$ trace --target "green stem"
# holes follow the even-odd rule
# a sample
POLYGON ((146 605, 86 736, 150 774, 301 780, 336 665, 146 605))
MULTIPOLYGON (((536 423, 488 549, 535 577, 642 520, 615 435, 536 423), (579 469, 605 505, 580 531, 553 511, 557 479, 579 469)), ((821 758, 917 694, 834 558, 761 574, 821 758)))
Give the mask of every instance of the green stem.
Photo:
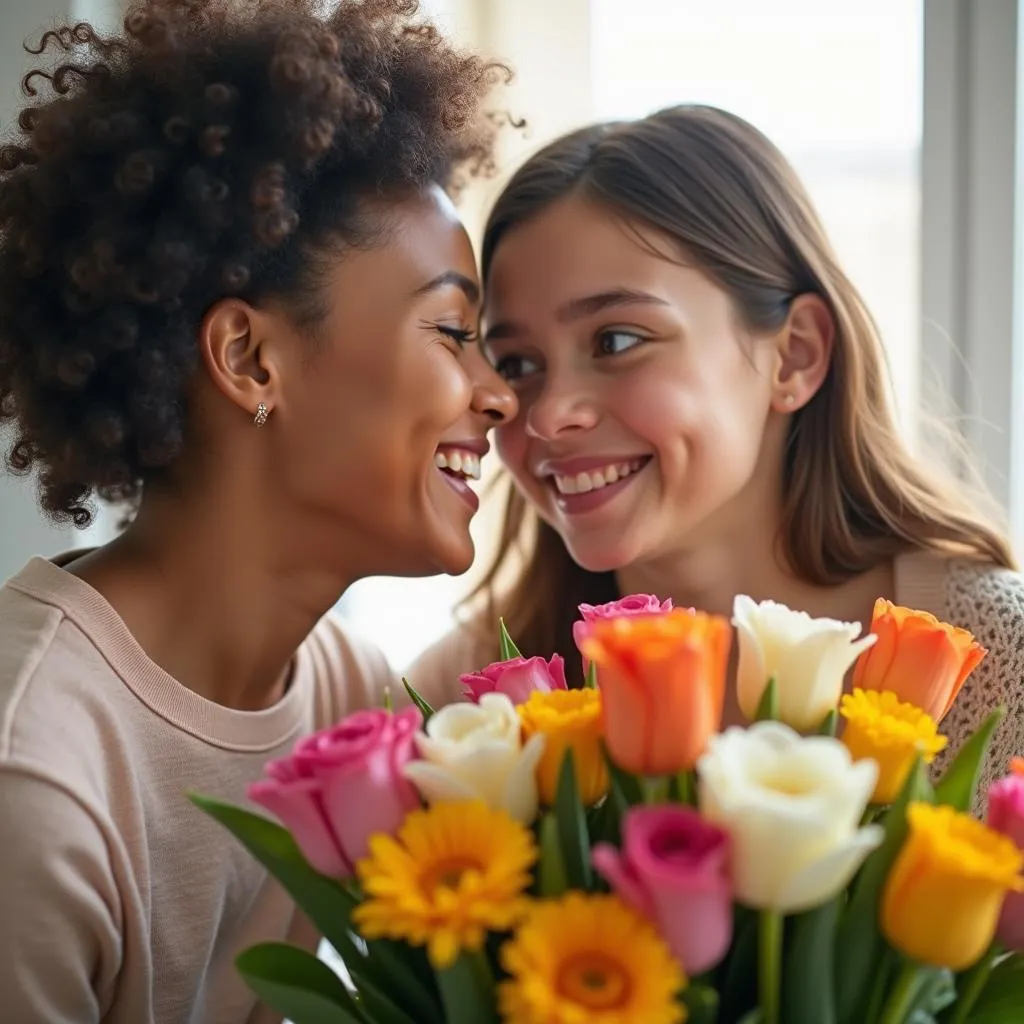
POLYGON ((668 777, 656 776, 658 777, 644 777, 643 782, 644 802, 649 805, 657 805, 667 802, 668 794, 668 777))
POLYGON ((783 929, 783 916, 777 912, 769 910, 761 910, 759 917, 759 964, 758 968, 759 1000, 763 1024, 780 1024, 782 947, 783 929))
POLYGON ((965 1024, 978 998, 981 994, 990 976, 999 952, 999 945, 994 943, 980 960, 969 970, 964 979, 960 994, 953 1009, 949 1024, 965 1024))
POLYGON ((906 1024, 917 1000, 925 976, 917 964, 905 960, 881 1017, 881 1024, 906 1024))

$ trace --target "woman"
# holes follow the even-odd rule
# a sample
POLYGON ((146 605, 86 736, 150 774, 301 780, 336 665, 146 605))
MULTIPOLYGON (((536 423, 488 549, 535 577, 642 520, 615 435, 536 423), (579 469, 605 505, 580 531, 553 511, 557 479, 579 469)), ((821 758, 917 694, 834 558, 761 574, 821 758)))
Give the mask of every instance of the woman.
POLYGON ((51 516, 85 525, 93 495, 138 506, 124 535, 100 550, 31 562, 0 591, 0 981, 4 1020, 60 1022, 243 1022, 260 1013, 232 961, 255 940, 306 940, 290 902, 236 842, 188 804, 191 789, 239 802, 266 761, 288 752, 300 735, 383 699, 388 668, 323 615, 352 581, 367 574, 462 573, 473 558, 468 525, 477 505, 464 480, 477 475, 488 427, 515 413, 515 396, 473 356, 479 292, 471 246, 443 188, 490 163, 491 127, 480 106, 501 69, 455 51, 433 28, 411 26, 415 4, 398 0, 343 0, 325 20, 312 0, 147 0, 129 10, 122 37, 103 39, 83 25, 47 32, 42 50, 58 51, 57 65, 27 77, 28 96, 44 78, 53 88, 21 112, 21 134, 0 155, 0 409, 13 428, 12 468, 38 471, 42 507, 51 516))
MULTIPOLYGON (((499 453, 514 479, 500 550, 479 591, 485 609, 427 653, 408 675, 418 687, 457 686, 457 676, 497 658, 493 624, 501 613, 521 650, 535 654, 571 651, 576 606, 643 592, 729 616, 737 593, 779 601, 812 614, 868 624, 877 596, 926 611, 971 630, 990 653, 967 683, 945 725, 952 751, 1001 702, 1009 713, 993 745, 990 769, 1024 750, 1024 590, 1006 537, 972 505, 962 484, 943 483, 909 454, 894 424, 883 347, 864 303, 839 266, 804 190, 778 150, 749 124, 717 109, 684 105, 634 122, 592 126, 555 141, 520 168, 491 211, 483 248, 485 351, 519 396, 520 416, 496 432, 499 453), (496 586, 515 570, 523 543, 526 561, 510 589, 496 586)), ((740 718, 733 697, 725 722, 740 718)), ((579 684, 579 658, 568 660, 579 684)))

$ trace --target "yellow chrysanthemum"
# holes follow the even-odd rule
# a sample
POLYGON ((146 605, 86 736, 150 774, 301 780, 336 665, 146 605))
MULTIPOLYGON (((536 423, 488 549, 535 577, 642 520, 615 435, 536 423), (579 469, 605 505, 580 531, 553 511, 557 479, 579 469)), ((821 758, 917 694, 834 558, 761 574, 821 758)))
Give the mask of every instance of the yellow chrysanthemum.
POLYGON ((929 764, 946 745, 946 737, 938 734, 936 722, 927 713, 912 705, 901 701, 891 691, 869 691, 855 689, 852 694, 844 695, 840 705, 840 713, 847 723, 841 738, 855 761, 868 758, 875 760, 879 767, 878 779, 872 798, 872 803, 885 804, 892 803, 898 795, 917 756, 929 764))
POLYGON ((530 869, 538 856, 532 834, 503 811, 493 810, 480 801, 441 802, 428 809, 410 813, 395 837, 379 835, 370 840, 370 855, 356 866, 367 899, 354 912, 353 921, 364 937, 400 939, 414 945, 426 945, 430 961, 439 969, 450 965, 461 950, 479 950, 488 931, 508 931, 518 922, 529 903, 522 894, 530 882, 530 869))
POLYGON ((991 945, 1006 892, 1020 892, 1024 885, 1020 876, 1024 855, 1011 839, 949 806, 921 803, 911 803, 907 809, 908 836, 890 871, 882 894, 880 920, 882 931, 889 943, 912 959, 927 965, 961 971, 973 965, 991 945))
POLYGON ((546 737, 544 751, 536 771, 540 800, 549 806, 554 803, 561 766, 567 749, 572 749, 576 776, 582 803, 587 806, 597 803, 607 792, 609 781, 601 744, 603 734, 600 691, 591 689, 534 691, 518 708, 525 739, 539 732, 546 737))
POLYGON ((674 1000, 685 984, 684 974, 650 924, 612 895, 587 895, 573 891, 558 900, 535 902, 513 938, 502 947, 501 962, 511 977, 499 986, 499 1004, 504 1024, 681 1024, 685 1019, 685 1009, 674 1000))

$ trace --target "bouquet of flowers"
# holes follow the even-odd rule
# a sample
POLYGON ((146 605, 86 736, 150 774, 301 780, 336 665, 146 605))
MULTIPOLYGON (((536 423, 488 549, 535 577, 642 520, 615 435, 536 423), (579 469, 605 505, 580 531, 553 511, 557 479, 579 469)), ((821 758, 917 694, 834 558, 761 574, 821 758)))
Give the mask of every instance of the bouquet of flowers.
POLYGON ((237 966, 261 999, 297 1024, 801 1024, 1004 1024, 1024 1020, 1024 767, 1019 763, 987 793, 987 823, 973 817, 980 767, 1002 712, 994 711, 933 781, 926 767, 947 744, 937 727, 984 651, 967 632, 880 599, 867 636, 859 625, 809 617, 778 604, 737 597, 733 618, 738 646, 735 699, 749 727, 720 730, 733 630, 728 620, 638 595, 604 607, 582 606, 575 636, 588 680, 585 689, 567 690, 561 656, 523 658, 501 625, 502 661, 463 678, 467 701, 434 712, 408 683, 411 707, 363 711, 299 743, 291 757, 271 764, 248 795, 283 823, 197 795, 194 802, 232 831, 294 897, 346 963, 347 983, 312 954, 277 943, 243 952, 237 966))

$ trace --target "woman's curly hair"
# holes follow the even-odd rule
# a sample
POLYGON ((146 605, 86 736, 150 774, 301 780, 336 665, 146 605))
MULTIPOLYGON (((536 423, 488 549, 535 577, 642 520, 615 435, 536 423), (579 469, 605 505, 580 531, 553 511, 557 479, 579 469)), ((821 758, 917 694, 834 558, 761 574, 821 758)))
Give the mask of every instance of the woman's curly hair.
POLYGON ((129 9, 121 36, 104 38, 85 23, 47 31, 32 53, 49 61, 22 80, 30 104, 19 113, 17 136, 0 150, 0 426, 12 420, 16 431, 6 460, 12 471, 37 471, 43 510, 82 527, 91 521, 91 494, 112 502, 137 502, 144 481, 176 458, 183 440, 186 385, 198 362, 196 334, 202 315, 216 299, 230 294, 254 300, 272 293, 295 298, 298 317, 317 317, 315 255, 333 244, 364 244, 369 240, 357 214, 361 196, 396 193, 435 183, 453 189, 460 177, 490 171, 497 118, 482 113, 482 101, 508 69, 456 50, 434 28, 415 21, 416 0, 344 0, 327 16, 316 0, 143 0, 129 9))

